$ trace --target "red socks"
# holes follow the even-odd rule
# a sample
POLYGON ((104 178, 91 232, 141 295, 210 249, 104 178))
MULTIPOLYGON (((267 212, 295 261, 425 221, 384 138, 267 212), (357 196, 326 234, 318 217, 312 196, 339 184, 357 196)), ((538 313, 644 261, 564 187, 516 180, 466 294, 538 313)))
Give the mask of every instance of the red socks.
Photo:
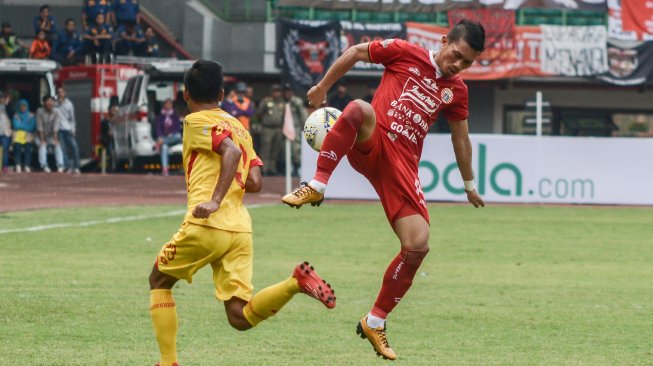
POLYGON ((391 263, 387 269, 384 276, 382 286, 371 313, 375 316, 385 319, 399 302, 411 286, 414 277, 429 249, 427 248, 421 251, 407 250, 401 250, 391 263))
POLYGON ((337 121, 326 136, 322 146, 320 154, 317 161, 317 170, 313 179, 325 184, 327 184, 329 179, 342 157, 346 155, 353 146, 357 136, 358 131, 362 125, 363 121, 363 113, 361 107, 356 101, 352 101, 346 107, 337 121))

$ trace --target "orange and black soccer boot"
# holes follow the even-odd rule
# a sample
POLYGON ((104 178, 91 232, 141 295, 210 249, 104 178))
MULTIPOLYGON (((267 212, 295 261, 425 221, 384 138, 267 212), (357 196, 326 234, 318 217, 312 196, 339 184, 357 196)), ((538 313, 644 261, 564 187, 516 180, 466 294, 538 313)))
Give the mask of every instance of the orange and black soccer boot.
POLYGON ((367 324, 367 317, 364 317, 357 325, 356 333, 363 339, 368 339, 378 355, 388 360, 395 360, 397 356, 387 341, 386 332, 386 327, 370 328, 367 324))
POLYGON ((324 199, 324 194, 319 192, 305 182, 302 182, 300 187, 294 191, 282 197, 282 202, 292 207, 299 209, 302 205, 310 203, 312 207, 313 206, 320 206, 324 199))
POLYGON ((309 262, 304 262, 297 265, 293 272, 293 276, 297 281, 301 292, 316 299, 324 304, 327 308, 331 309, 336 306, 336 297, 334 291, 331 287, 331 285, 324 280, 315 272, 314 267, 309 264, 309 262))

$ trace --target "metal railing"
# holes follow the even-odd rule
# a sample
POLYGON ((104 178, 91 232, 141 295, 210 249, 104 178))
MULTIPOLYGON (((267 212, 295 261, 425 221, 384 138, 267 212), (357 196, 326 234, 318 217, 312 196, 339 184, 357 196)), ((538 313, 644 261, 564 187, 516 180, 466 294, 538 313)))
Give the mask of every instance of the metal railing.
MULTIPOLYGON (((383 13, 362 11, 354 9, 346 10, 329 10, 310 7, 288 7, 278 6, 276 0, 200 0, 204 5, 222 19, 226 21, 241 21, 258 22, 273 21, 279 18, 301 19, 308 20, 344 20, 365 22, 372 23, 413 21, 448 26, 448 19, 446 11, 431 13, 388 12, 383 13)), ((571 10, 558 10, 531 8, 526 8, 515 11, 515 21, 517 25, 555 24, 560 25, 607 25, 607 13, 571 10)))

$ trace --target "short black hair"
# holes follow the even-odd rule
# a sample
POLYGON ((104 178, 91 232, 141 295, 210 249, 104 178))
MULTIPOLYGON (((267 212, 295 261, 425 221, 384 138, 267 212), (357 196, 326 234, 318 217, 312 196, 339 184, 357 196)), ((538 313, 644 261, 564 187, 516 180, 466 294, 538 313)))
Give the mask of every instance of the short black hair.
POLYGON ((190 69, 185 72, 184 79, 184 85, 192 100, 196 102, 207 103, 217 102, 222 91, 223 85, 223 67, 217 62, 206 60, 199 60, 194 63, 190 69))
POLYGON ((69 22, 73 22, 74 24, 75 20, 72 18, 67 18, 64 23, 65 24, 67 25, 69 22))
POLYGON ((39 12, 43 11, 44 9, 48 9, 48 10, 50 9, 49 5, 45 4, 46 5, 42 5, 39 10, 39 12))
POLYGON ((447 35, 450 42, 455 42, 462 39, 473 49, 480 52, 484 51, 485 47, 485 31, 483 26, 478 22, 465 19, 462 19, 451 29, 447 35))
POLYGON ((55 100, 54 99, 51 95, 47 94, 42 97, 42 102, 45 104, 46 101, 50 99, 51 99, 55 100))

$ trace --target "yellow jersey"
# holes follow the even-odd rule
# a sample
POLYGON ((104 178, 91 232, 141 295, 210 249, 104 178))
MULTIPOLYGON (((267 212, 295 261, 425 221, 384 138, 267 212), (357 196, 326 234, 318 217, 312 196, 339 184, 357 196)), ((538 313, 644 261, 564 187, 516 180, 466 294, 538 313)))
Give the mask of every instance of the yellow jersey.
POLYGON ((183 129, 183 160, 188 196, 188 209, 184 221, 232 232, 251 232, 251 219, 242 201, 245 193, 245 184, 250 167, 263 165, 253 149, 252 139, 249 133, 238 120, 223 110, 218 108, 210 110, 205 110, 189 114, 185 117, 183 129), (242 155, 236 174, 218 210, 205 219, 195 218, 192 214, 193 209, 199 204, 211 200, 217 183, 223 157, 217 153, 219 146, 226 137, 231 138, 235 145, 240 148, 242 155))

